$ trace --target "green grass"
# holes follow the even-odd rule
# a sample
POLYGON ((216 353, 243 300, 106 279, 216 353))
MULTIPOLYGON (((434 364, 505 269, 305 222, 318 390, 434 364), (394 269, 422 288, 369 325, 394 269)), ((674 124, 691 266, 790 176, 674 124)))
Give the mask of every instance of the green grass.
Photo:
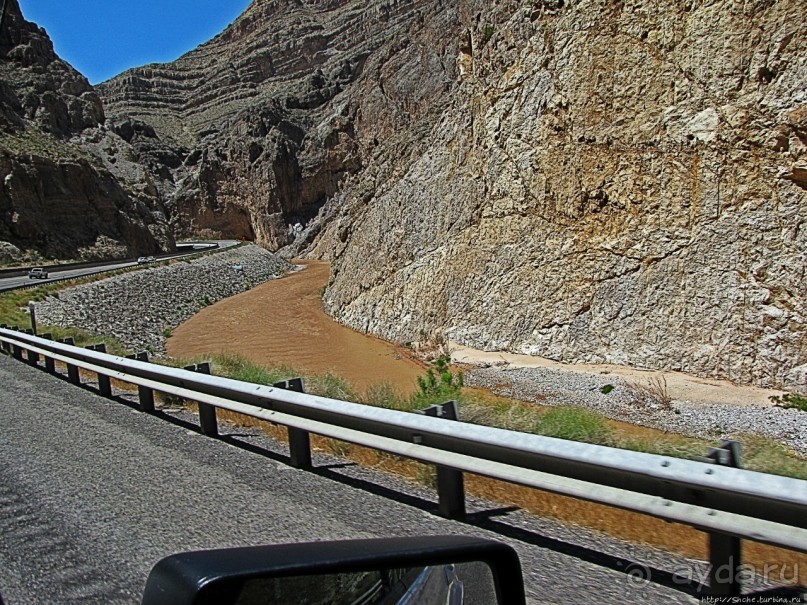
POLYGON ((746 469, 771 474, 787 476, 807 480, 807 461, 797 457, 784 446, 770 439, 752 435, 747 435, 738 440, 742 443, 741 466, 746 469))
MULTIPOLYGON (((708 447, 717 445, 717 441, 690 437, 634 427, 628 429, 600 414, 589 410, 569 406, 545 407, 495 396, 475 389, 456 388, 449 393, 459 402, 461 420, 464 422, 642 452, 688 459, 695 459, 706 454, 708 447)), ((215 372, 233 378, 259 384, 268 384, 303 375, 308 393, 405 412, 414 412, 434 404, 444 403, 446 392, 439 388, 427 393, 423 389, 411 396, 402 395, 388 383, 378 383, 359 393, 345 381, 331 374, 319 375, 308 375, 287 366, 271 368, 258 365, 236 355, 220 355, 212 357, 215 372)), ((783 446, 771 440, 755 436, 740 436, 743 449, 743 468, 768 473, 807 479, 807 461, 797 457, 783 446)))
POLYGON ((612 437, 612 431, 604 417, 588 410, 572 407, 557 407, 546 412, 538 419, 534 432, 539 434, 557 438, 584 442, 606 444, 612 437))

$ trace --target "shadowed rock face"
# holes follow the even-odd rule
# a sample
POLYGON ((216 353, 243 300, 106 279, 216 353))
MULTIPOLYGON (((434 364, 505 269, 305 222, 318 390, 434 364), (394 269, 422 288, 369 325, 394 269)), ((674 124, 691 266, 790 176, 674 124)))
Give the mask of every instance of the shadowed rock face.
POLYGON ((170 139, 187 148, 182 167, 174 172, 170 206, 180 234, 217 233, 254 240, 274 250, 293 241, 295 224, 306 225, 353 174, 358 172, 377 147, 397 131, 426 118, 431 107, 445 101, 449 83, 455 79, 455 61, 459 22, 450 3, 423 0, 366 2, 355 0, 297 2, 257 0, 223 33, 173 63, 132 69, 98 87, 108 115, 116 119, 133 118, 150 124, 161 139, 170 139))
POLYGON ((16 250, 7 260, 21 260, 22 250, 31 250, 50 258, 87 258, 132 256, 168 248, 174 244, 156 191, 149 191, 149 178, 144 170, 122 157, 116 170, 120 148, 129 146, 112 131, 108 130, 101 100, 85 78, 55 55, 51 42, 44 30, 24 20, 16 0, 8 0, 0 31, 0 239, 3 250, 16 250), (131 164, 128 176, 121 173, 121 167, 131 164))

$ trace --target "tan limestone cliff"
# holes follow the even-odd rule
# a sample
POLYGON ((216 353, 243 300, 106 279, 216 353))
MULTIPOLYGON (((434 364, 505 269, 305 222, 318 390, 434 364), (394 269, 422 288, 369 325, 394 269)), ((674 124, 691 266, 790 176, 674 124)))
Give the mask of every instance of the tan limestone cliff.
POLYGON ((807 389, 807 201, 805 175, 807 132, 807 6, 794 0, 744 2, 586 1, 578 2, 460 2, 465 41, 457 58, 460 75, 450 106, 426 137, 410 137, 405 155, 389 148, 351 182, 312 254, 333 259, 333 277, 324 299, 329 312, 349 326, 405 342, 437 333, 469 346, 535 354, 565 361, 609 362, 679 370, 767 386, 807 389))

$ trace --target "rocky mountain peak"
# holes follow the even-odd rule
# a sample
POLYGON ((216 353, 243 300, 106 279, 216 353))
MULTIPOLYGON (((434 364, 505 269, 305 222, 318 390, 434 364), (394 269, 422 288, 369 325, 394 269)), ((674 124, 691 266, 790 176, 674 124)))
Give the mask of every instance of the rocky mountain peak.
POLYGON ((0 35, 0 97, 2 101, 0 116, 7 127, 21 128, 24 121, 29 121, 42 131, 64 138, 88 128, 97 126, 104 121, 104 111, 99 97, 85 77, 56 55, 51 41, 44 29, 24 19, 17 0, 4 0, 5 9, 0 35))
POLYGON ((100 97, 84 76, 55 54, 52 43, 44 29, 24 19, 17 0, 4 0, 0 39, 0 261, 48 258, 118 258, 170 248, 173 242, 159 193, 145 170, 134 162, 136 153, 128 143, 108 126, 100 97))

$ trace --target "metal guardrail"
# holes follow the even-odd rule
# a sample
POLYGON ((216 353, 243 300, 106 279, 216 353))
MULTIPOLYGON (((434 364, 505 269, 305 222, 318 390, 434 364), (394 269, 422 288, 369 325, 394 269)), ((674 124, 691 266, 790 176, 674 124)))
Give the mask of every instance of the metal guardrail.
MULTIPOLYGON (((7 268, 0 268, 0 278, 25 276, 33 266, 41 267, 50 272, 62 271, 89 268, 97 268, 102 269, 109 266, 127 263, 136 263, 137 257, 96 261, 81 261, 56 264, 29 263, 22 266, 7 268)), ((192 254, 194 250, 198 253, 208 252, 221 246, 218 242, 181 242, 176 244, 176 251, 154 254, 156 261, 168 260, 180 256, 192 254)))
MULTIPOLYGON (((6 286, 0 285, 0 293, 16 290, 33 289, 42 286, 79 279, 104 273, 140 267, 134 258, 129 260, 107 261, 92 263, 79 263, 60 265, 55 265, 44 267, 51 272, 57 271, 63 271, 81 268, 90 268, 97 267, 97 270, 74 276, 50 278, 44 281, 38 280, 15 286, 6 286), (111 266, 120 265, 125 263, 131 263, 115 268, 110 268, 111 266)), ((211 252, 220 248, 218 243, 194 245, 195 251, 188 251, 187 246, 182 250, 176 252, 160 254, 155 257, 155 263, 173 260, 179 258, 194 258, 211 252)), ((0 269, 0 277, 21 277, 27 275, 29 268, 20 269, 0 269)))
POLYGON ((588 444, 463 423, 440 417, 412 414, 300 393, 303 383, 265 386, 209 375, 209 366, 180 369, 148 363, 141 354, 139 359, 125 358, 61 343, 0 327, 0 343, 5 351, 36 366, 43 357, 48 370, 53 372, 53 360, 67 364, 69 380, 79 381, 78 367, 98 374, 103 392, 110 377, 138 386, 142 411, 154 411, 153 390, 200 402, 201 431, 206 435, 217 436, 216 408, 225 409, 283 425, 289 428, 291 464, 299 469, 311 467, 309 432, 420 460, 452 472, 438 474, 439 512, 450 517, 463 517, 465 510, 461 473, 468 472, 691 525, 719 539, 712 542, 712 568, 728 565, 730 570, 723 580, 712 575, 712 594, 739 594, 739 550, 720 546, 726 536, 752 540, 807 553, 807 481, 700 462, 588 444))

